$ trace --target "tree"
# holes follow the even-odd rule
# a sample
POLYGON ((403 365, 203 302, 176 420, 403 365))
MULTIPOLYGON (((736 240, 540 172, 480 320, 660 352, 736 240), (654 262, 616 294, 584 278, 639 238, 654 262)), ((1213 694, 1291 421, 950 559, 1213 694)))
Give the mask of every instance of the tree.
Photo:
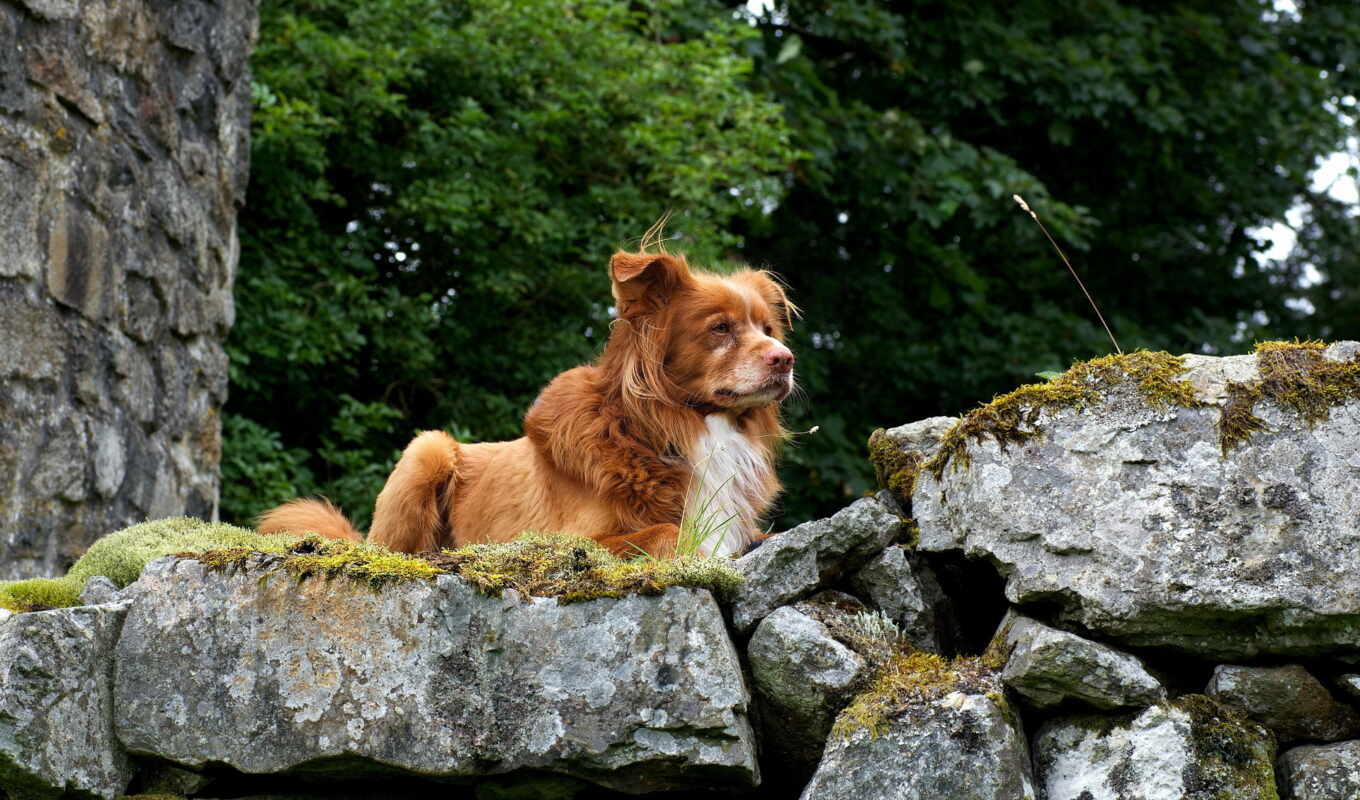
POLYGON ((696 36, 677 36, 673 20, 690 12, 678 3, 661 2, 640 13, 623 3, 572 4, 481 0, 458 6, 434 0, 286 0, 265 4, 254 68, 253 179, 241 226, 237 324, 229 343, 233 388, 225 419, 223 514, 239 521, 295 494, 327 494, 363 525, 397 449, 418 429, 450 427, 465 441, 519 436, 519 419, 547 378, 593 356, 610 323, 605 263, 613 250, 636 238, 666 209, 679 209, 688 251, 711 261, 738 244, 731 221, 774 202, 780 173, 794 156, 778 107, 745 84, 750 63, 737 46, 757 33, 735 18, 715 18, 696 36))
POLYGON ((797 167, 787 195, 773 213, 744 231, 748 251, 776 264, 810 314, 796 344, 808 399, 793 423, 823 427, 792 453, 798 469, 788 470, 790 520, 825 511, 870 486, 859 447, 872 428, 963 410, 1047 371, 1112 349, 1086 300, 1034 223, 1010 199, 1024 195, 1071 254, 1124 347, 1229 353, 1249 348, 1253 338, 1360 336, 1356 213, 1311 189, 1308 176, 1318 157, 1341 148, 1353 130, 1333 109, 1353 107, 1360 6, 1350 3, 1300 3, 1300 15, 1277 14, 1258 0, 1162 3, 1119 0, 878 3, 861 0, 834 4, 795 1, 776 3, 756 19, 765 38, 757 59, 760 84, 785 104, 796 144, 813 157, 797 167), (1284 262, 1265 262, 1263 228, 1297 206, 1303 211, 1299 250, 1284 262), (1320 270, 1320 284, 1301 287, 1308 263, 1320 270))

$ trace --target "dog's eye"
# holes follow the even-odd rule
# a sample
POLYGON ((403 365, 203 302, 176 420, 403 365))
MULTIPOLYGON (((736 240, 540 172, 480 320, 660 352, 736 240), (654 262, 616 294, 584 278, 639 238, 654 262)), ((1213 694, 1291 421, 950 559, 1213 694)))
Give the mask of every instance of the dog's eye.
POLYGON ((768 336, 772 336, 773 332, 773 327, 767 323, 764 327, 764 333, 768 336))
POLYGON ((713 325, 711 329, 713 333, 726 334, 730 332, 731 328, 730 324, 725 321, 713 325))

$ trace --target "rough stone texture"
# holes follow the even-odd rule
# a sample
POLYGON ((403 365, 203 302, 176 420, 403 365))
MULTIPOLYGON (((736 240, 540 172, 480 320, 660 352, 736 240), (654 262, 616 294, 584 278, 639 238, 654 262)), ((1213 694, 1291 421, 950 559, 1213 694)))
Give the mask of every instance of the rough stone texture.
POLYGON ((779 763, 815 767, 838 713, 867 679, 867 666, 864 659, 834 637, 823 623, 791 607, 782 607, 763 619, 749 642, 747 652, 755 690, 761 704, 765 747, 779 763))
POLYGON ((1354 700, 1360 700, 1360 674, 1349 673, 1338 676, 1336 683, 1339 688, 1347 695, 1354 700))
POLYGON ((1050 708, 1066 702, 1077 702, 1105 710, 1133 706, 1148 706, 1167 698, 1166 689, 1144 667, 1138 658, 1115 649, 1042 624, 1012 610, 1002 622, 994 645, 1009 654, 1001 675, 1003 682, 1037 708, 1050 708))
POLYGON ((133 776, 133 766, 114 737, 112 714, 112 659, 115 643, 126 612, 125 604, 88 606, 16 615, 0 626, 0 734, 0 793, 18 799, 59 797, 65 792, 110 799, 122 793, 133 776))
POLYGON ((1204 693, 1238 710, 1270 729, 1282 745, 1303 741, 1332 742, 1360 737, 1360 714, 1340 702, 1312 675, 1303 666, 1261 667, 1222 665, 1216 668, 1204 693))
POLYGON ((760 620, 777 608, 807 596, 845 574, 857 569, 901 534, 905 527, 895 502, 884 492, 872 498, 861 498, 831 517, 806 523, 766 540, 762 545, 735 562, 745 579, 732 600, 732 624, 741 633, 749 633, 760 620))
POLYGON ((233 320, 231 293, 238 248, 234 217, 244 197, 247 172, 250 88, 246 62, 256 34, 256 0, 157 2, 153 0, 0 0, 0 250, 0 579, 59 574, 96 537, 144 519, 183 514, 211 518, 217 510, 220 441, 218 411, 226 396, 227 365, 222 343, 233 320))
POLYGON ((1276 771, 1281 800, 1349 800, 1360 796, 1360 740, 1330 745, 1312 745, 1293 748, 1283 753, 1277 762, 1276 771))
POLYGON ((952 607, 934 573, 917 554, 898 544, 887 548, 851 577, 849 584, 855 594, 891 618, 916 647, 936 653, 941 653, 953 638, 952 607))
POLYGON ((217 761, 245 773, 366 774, 392 772, 450 779, 532 770, 569 774, 629 793, 698 787, 748 786, 757 782, 753 737, 746 713, 750 699, 717 603, 703 590, 672 588, 659 596, 599 600, 563 605, 552 599, 483 596, 456 576, 386 586, 379 592, 346 579, 298 581, 286 573, 269 571, 270 557, 259 557, 232 575, 213 573, 198 562, 171 557, 149 564, 131 594, 133 602, 117 652, 115 687, 117 733, 130 752, 153 755, 194 769, 217 761))
POLYGON ((1027 800, 1036 798, 1028 747, 1018 719, 999 692, 979 694, 956 691, 936 700, 920 704, 888 722, 876 733, 860 727, 844 737, 835 736, 828 742, 822 762, 801 796, 801 800, 1027 800))
POLYGON ((1033 743, 1037 778, 1048 800, 1276 800, 1276 789, 1271 765, 1276 749, 1269 733, 1263 728, 1202 697, 1193 697, 1160 704, 1128 717, 1073 716, 1050 719, 1040 729, 1033 743))
POLYGON ((958 417, 936 416, 890 428, 885 430, 885 435, 904 452, 925 456, 938 444, 942 436, 958 421, 958 417))
POLYGON ((119 599, 120 590, 109 578, 101 575, 89 578, 78 596, 81 604, 92 605, 115 602, 119 599))
MULTIPOLYGON (((1006 577, 1006 595, 1014 604, 1057 604, 1064 619, 1131 645, 1159 645, 1236 660, 1263 654, 1326 654, 1360 647, 1360 570, 1355 568, 1356 519, 1360 518, 1360 402, 1333 407, 1328 420, 1311 427, 1295 413, 1263 401, 1254 410, 1269 427, 1223 456, 1218 440, 1219 407, 1157 409, 1149 406, 1132 386, 1120 386, 1087 407, 1042 411, 1037 417, 1038 437, 1003 450, 992 439, 968 444, 971 465, 949 465, 940 481, 924 469, 913 494, 913 513, 921 529, 920 548, 927 551, 960 551, 992 560, 1006 577)), ((1187 375, 1202 401, 1221 404, 1227 382, 1257 378, 1255 356, 1220 358, 1186 356, 1187 375)), ((1327 354, 1344 357, 1348 346, 1336 345, 1327 354)))

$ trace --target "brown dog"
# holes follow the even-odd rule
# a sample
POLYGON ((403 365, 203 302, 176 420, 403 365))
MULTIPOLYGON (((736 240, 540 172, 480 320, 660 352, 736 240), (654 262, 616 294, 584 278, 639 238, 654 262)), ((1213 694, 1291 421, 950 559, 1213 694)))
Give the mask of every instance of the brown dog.
MULTIPOLYGON (((758 538, 758 521, 780 489, 773 466, 774 449, 783 435, 777 405, 792 391, 794 356, 782 340, 796 309, 768 272, 746 269, 726 276, 691 270, 683 257, 668 253, 616 253, 610 261, 610 272, 618 315, 604 352, 595 364, 567 370, 546 387, 525 415, 523 437, 509 442, 461 444, 441 431, 422 432, 408 445, 377 500, 369 541, 399 552, 413 553, 472 543, 509 541, 525 530, 574 534, 597 540, 618 554, 644 551, 660 557, 674 552, 683 517, 700 518, 712 535, 698 547, 704 554, 739 554, 758 538)), ((294 500, 263 515, 259 532, 313 531, 329 537, 356 540, 363 538, 334 506, 317 500, 294 500)))

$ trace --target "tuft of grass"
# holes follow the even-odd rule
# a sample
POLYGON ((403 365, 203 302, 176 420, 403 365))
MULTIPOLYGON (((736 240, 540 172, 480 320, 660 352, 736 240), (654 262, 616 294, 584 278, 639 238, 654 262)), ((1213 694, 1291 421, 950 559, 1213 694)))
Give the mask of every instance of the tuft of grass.
POLYGON ((162 556, 185 552, 198 552, 229 547, 248 547, 259 551, 282 552, 297 539, 289 536, 263 536, 253 531, 221 523, 209 523, 189 518, 171 518, 138 524, 103 537, 94 543, 63 577, 31 579, 0 584, 0 607, 19 612, 68 607, 79 604, 79 595, 90 578, 101 575, 107 577, 121 589, 138 578, 147 563, 162 556))
POLYGON ((565 602, 639 594, 658 594, 671 585, 705 588, 720 596, 730 596, 741 582, 741 576, 722 559, 692 556, 678 556, 672 559, 620 559, 595 542, 581 537, 527 533, 509 543, 471 545, 426 556, 435 566, 466 579, 488 594, 498 595, 506 589, 513 589, 525 595, 557 598, 565 602))
POLYGON ((1037 422, 1042 411, 1066 408, 1083 408, 1100 400, 1111 388, 1131 384, 1149 405, 1160 409, 1201 406, 1191 383, 1178 377, 1186 371, 1183 359, 1165 352, 1140 350, 1127 354, 1107 356, 1076 364, 1064 373, 1043 383, 1026 384, 971 411, 945 433, 933 456, 921 466, 940 480, 950 463, 957 469, 965 469, 972 463, 966 447, 969 442, 991 438, 1003 448, 1028 441, 1038 435, 1037 422))
POLYGON ((1332 408, 1353 400, 1360 400, 1360 357, 1347 362, 1327 360, 1323 352, 1328 345, 1320 341, 1270 341, 1258 343, 1255 348, 1258 371, 1258 380, 1248 384, 1231 383, 1228 388, 1228 396, 1219 426, 1221 448, 1224 455, 1256 433, 1265 429, 1265 423, 1254 412, 1256 403, 1266 400, 1301 417, 1310 426, 1323 422, 1329 417, 1332 408))

